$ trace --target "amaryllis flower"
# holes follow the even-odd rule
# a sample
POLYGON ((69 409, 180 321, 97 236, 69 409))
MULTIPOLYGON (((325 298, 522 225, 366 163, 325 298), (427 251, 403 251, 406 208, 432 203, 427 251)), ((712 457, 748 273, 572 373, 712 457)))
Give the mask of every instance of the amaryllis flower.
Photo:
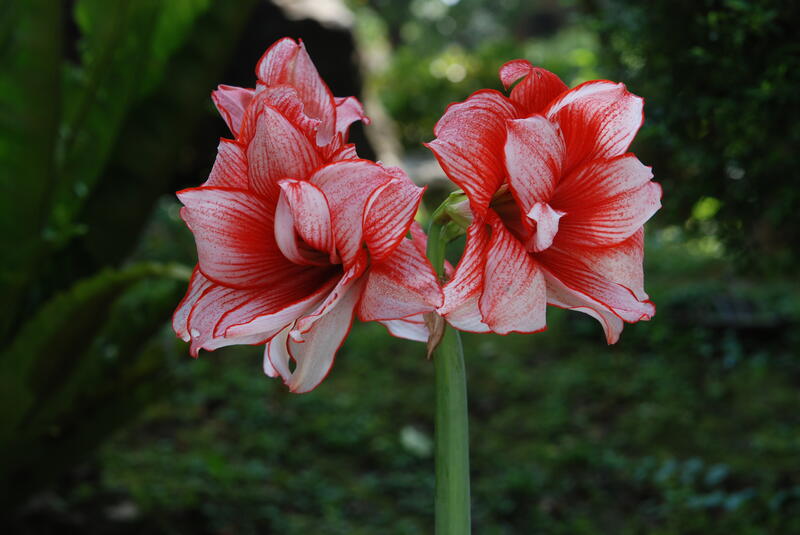
POLYGON ((600 321, 610 344, 617 341, 624 323, 649 319, 656 311, 643 288, 643 225, 660 207, 661 187, 652 181, 652 171, 627 150, 643 121, 643 100, 627 91, 624 85, 603 80, 587 82, 570 90, 556 75, 518 59, 500 68, 500 77, 506 89, 515 84, 508 97, 495 90, 479 90, 463 102, 450 105, 435 127, 436 139, 428 145, 447 174, 467 194, 474 219, 468 230, 466 247, 453 279, 444 286, 445 301, 439 312, 458 329, 479 332, 536 332, 544 329, 546 303, 587 313, 600 321))
POLYGON ((281 376, 294 393, 311 390, 326 376, 356 314, 364 321, 381 321, 394 335, 419 340, 428 339, 422 315, 435 309, 443 300, 436 277, 424 254, 424 234, 412 223, 424 189, 415 186, 401 170, 358 159, 352 146, 346 144, 348 125, 364 115, 356 98, 335 99, 320 78, 302 44, 286 38, 273 45, 257 64, 258 86, 252 90, 221 86, 212 97, 236 138, 221 140, 216 161, 206 184, 177 193, 184 206, 180 213, 195 236, 199 258, 186 296, 176 311, 172 323, 177 334, 190 343, 191 354, 234 344, 265 344, 264 369, 269 376, 281 376))

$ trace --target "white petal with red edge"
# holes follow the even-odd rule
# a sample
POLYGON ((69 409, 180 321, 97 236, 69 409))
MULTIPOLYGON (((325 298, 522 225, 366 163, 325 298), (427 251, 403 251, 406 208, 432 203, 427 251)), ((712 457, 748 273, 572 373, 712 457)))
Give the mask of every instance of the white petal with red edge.
POLYGON ((425 189, 414 185, 405 175, 403 179, 393 179, 375 190, 367 201, 364 214, 363 229, 365 241, 372 259, 377 262, 390 255, 407 234, 420 204, 425 189))
POLYGON ((429 335, 429 331, 426 325, 423 315, 417 315, 405 319, 389 320, 380 321, 381 324, 384 325, 391 335, 400 338, 422 342, 427 342, 429 335))
POLYGON ((556 278, 568 288, 604 305, 626 322, 633 322, 650 319, 655 313, 655 307, 652 302, 638 299, 633 290, 619 283, 607 279, 595 271, 586 262, 584 258, 576 256, 580 252, 576 251, 569 253, 551 248, 538 255, 540 261, 550 275, 556 278))
POLYGON ((334 97, 336 113, 336 124, 335 128, 336 132, 342 135, 343 139, 347 139, 347 133, 350 126, 353 122, 362 121, 365 125, 369 125, 369 120, 364 111, 363 106, 359 100, 352 96, 348 97, 334 97))
POLYGON ((604 247, 616 245, 624 241, 634 234, 661 207, 661 186, 653 182, 648 182, 640 188, 622 193, 604 201, 598 205, 584 207, 579 210, 567 210, 567 214, 560 220, 559 230, 554 243, 568 247, 604 247))
POLYGON ((484 321, 495 333, 506 334, 513 332, 530 333, 543 330, 546 325, 546 291, 543 270, 518 240, 507 230, 499 219, 491 221, 492 233, 486 255, 483 291, 478 303, 484 321))
POLYGON ((233 309, 220 319, 214 334, 237 337, 259 334, 266 334, 265 338, 271 336, 290 323, 313 310, 321 303, 336 285, 338 278, 335 273, 328 273, 327 276, 308 273, 304 276, 293 276, 269 288, 262 302, 248 308, 233 309))
POLYGON ((565 214, 565 212, 553 209, 548 203, 536 202, 526 215, 528 219, 536 223, 535 232, 532 236, 530 243, 526 244, 529 249, 535 252, 540 252, 550 247, 554 239, 559 227, 559 221, 565 214))
POLYGON ((489 204, 493 195, 505 178, 505 171, 502 159, 506 133, 506 120, 517 117, 518 112, 512 102, 500 93, 492 90, 483 90, 475 93, 464 102, 451 104, 433 129, 437 139, 425 145, 433 152, 446 174, 467 193, 475 211, 482 216, 489 204))
POLYGON ((270 368, 276 372, 286 383, 291 376, 290 364, 291 358, 288 349, 289 334, 290 330, 294 328, 294 324, 290 324, 269 340, 265 347, 264 359, 265 359, 264 367, 265 373, 270 368))
POLYGON ((249 181, 252 189, 268 198, 277 200, 279 191, 277 183, 280 179, 287 178, 304 179, 322 163, 315 148, 304 134, 277 110, 266 105, 257 119, 255 135, 247 148, 247 155, 249 166, 249 181))
POLYGON ((364 321, 373 321, 399 319, 433 311, 442 304, 442 295, 436 275, 426 257, 420 253, 410 240, 404 239, 389 256, 382 261, 373 263, 369 269, 359 309, 359 317, 364 321))
MULTIPOLYGON (((257 88, 257 99, 252 112, 258 114, 264 106, 269 106, 278 111, 283 115, 313 142, 321 120, 310 117, 306 114, 304 104, 295 88, 288 86, 267 87, 260 81, 257 88)), ((249 133, 243 131, 243 136, 249 133)))
POLYGON ((354 284, 336 304, 336 305, 317 321, 313 325, 310 331, 305 334, 302 342, 297 342, 290 337, 287 340, 288 351, 297 364, 290 377, 283 377, 292 392, 297 393, 307 392, 315 388, 327 375, 333 363, 335 354, 343 343, 351 327, 355 310, 361 291, 360 284, 354 284))
POLYGON ((622 319, 603 304, 586 295, 571 289, 545 270, 546 275, 548 304, 561 308, 581 312, 591 316, 600 322, 604 330, 608 344, 613 344, 617 342, 622 331, 624 323, 622 319))
POLYGON ((505 88, 508 89, 513 83, 522 78, 511 92, 510 97, 517 105, 523 116, 542 112, 548 104, 569 88, 555 74, 542 68, 536 67, 526 60, 512 60, 501 67, 499 73, 505 88))
POLYGON ((561 175, 562 164, 565 154, 565 148, 563 138, 555 125, 539 114, 525 119, 508 121, 508 135, 504 148, 505 162, 510 187, 526 213, 538 202, 548 202, 561 175))
POLYGON ((203 187, 226 187, 240 189, 247 189, 249 184, 248 177, 248 166, 246 154, 242 146, 233 140, 221 139, 218 148, 218 153, 208 179, 203 185, 203 187))
POLYGON ((262 368, 265 374, 271 378, 275 378, 279 376, 279 374, 275 368, 273 367, 268 354, 269 348, 269 344, 265 345, 262 368))
POLYGON ((644 232, 641 228, 629 238, 621 243, 612 247, 590 248, 582 248, 571 254, 580 258, 595 272, 607 280, 620 284, 631 290, 639 301, 648 300, 648 295, 645 291, 643 266, 644 254, 644 232))
POLYGON ((334 246, 330 211, 325 196, 320 189, 308 182, 289 179, 284 179, 279 182, 282 191, 276 212, 276 240, 280 248, 284 237, 289 237, 295 243, 295 231, 306 244, 318 252, 324 252, 328 263, 338 263, 339 259, 334 246), (283 229, 278 226, 279 214, 283 215, 284 209, 288 210, 294 229, 283 229))
POLYGON ((580 164, 600 158, 611 158, 625 153, 643 122, 643 99, 628 92, 623 84, 601 80, 584 83, 563 94, 548 106, 545 117, 559 124, 567 146, 567 157, 564 167, 565 172, 569 172, 580 164))
POLYGON ((360 158, 357 154, 355 144, 347 144, 341 148, 330 157, 329 161, 330 163, 347 160, 355 160, 360 158))
POLYGON ((273 44, 263 55, 256 68, 257 78, 269 87, 280 85, 288 85, 297 90, 304 105, 304 111, 308 116, 321 121, 316 138, 317 146, 324 146, 332 141, 336 124, 334 99, 330 91, 321 78, 302 42, 296 42, 289 38, 284 38, 273 44))
POLYGON ((640 188, 649 182, 653 177, 651 168, 642 164, 635 155, 629 153, 610 159, 604 159, 594 160, 581 166, 560 181, 552 198, 554 204, 568 211, 581 210, 587 207, 597 205, 618 195, 640 188))
POLYGON ((187 326, 192 339, 192 349, 195 353, 200 347, 210 350, 223 346, 241 343, 261 343, 318 303, 332 286, 331 274, 314 270, 305 269, 274 283, 266 288, 238 289, 212 284, 196 301, 187 320, 187 326))
POLYGON ((278 249, 274 239, 272 209, 265 199, 248 191, 220 188, 196 188, 180 191, 177 196, 184 205, 181 215, 195 236, 200 268, 205 276, 216 282, 231 286, 248 288, 261 286, 286 274, 293 272, 297 267, 287 261, 278 249))
POLYGON ((332 220, 334 241, 345 266, 349 267, 355 260, 363 241, 363 221, 366 203, 375 190, 393 179, 379 164, 365 160, 346 160, 327 165, 319 169, 308 180, 321 189, 328 201, 332 220))
POLYGON ((267 333, 257 333, 252 335, 236 337, 214 336, 214 330, 224 315, 231 310, 256 303, 267 296, 263 289, 251 290, 243 290, 212 284, 203 293, 191 309, 187 322, 190 335, 190 352, 193 356, 197 356, 200 349, 211 350, 230 345, 263 343, 271 334, 267 333))
POLYGON ((337 284, 315 309, 305 316, 297 320, 295 328, 291 331, 290 335, 295 341, 302 342, 306 333, 312 329, 315 323, 321 320, 331 310, 336 307, 338 302, 345 296, 349 289, 357 285, 361 289, 361 285, 358 282, 367 265, 367 255, 362 252, 357 258, 353 265, 347 270, 339 280, 337 284))
POLYGON ((254 95, 254 90, 250 89, 224 85, 219 85, 217 90, 212 92, 212 100, 233 134, 237 136, 240 129, 245 111, 252 100, 254 95))
POLYGON ((193 271, 186 294, 178 306, 173 314, 172 321, 173 329, 178 337, 184 341, 189 342, 191 338, 187 321, 192 308, 196 303, 200 297, 213 283, 204 277, 200 271, 197 265, 193 271))
POLYGON ((450 281, 445 284, 443 288, 444 302, 438 311, 451 325, 460 330, 471 332, 490 332, 489 327, 484 323, 477 303, 484 288, 484 268, 486 260, 486 252, 489 242, 489 235, 483 222, 475 221, 468 227, 465 249, 450 281))

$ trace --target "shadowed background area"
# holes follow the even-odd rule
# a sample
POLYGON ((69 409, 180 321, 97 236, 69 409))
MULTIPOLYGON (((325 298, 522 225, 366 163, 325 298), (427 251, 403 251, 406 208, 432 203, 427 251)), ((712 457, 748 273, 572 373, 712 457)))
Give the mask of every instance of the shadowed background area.
POLYGON ((550 309, 547 332, 526 336, 464 336, 470 397, 474 531, 483 534, 748 534, 800 532, 800 296, 795 286, 800 234, 797 149, 800 143, 800 48, 796 37, 800 8, 788 0, 633 1, 629 0, 324 0, 169 1, 13 0, 0 4, 0 306, 0 509, 9 533, 351 534, 431 532, 433 510, 433 368, 421 345, 393 338, 379 325, 356 325, 325 382, 311 394, 296 396, 262 374, 260 347, 228 348, 193 360, 167 324, 196 259, 192 236, 180 220, 174 191, 206 180, 220 137, 229 135, 209 96, 217 84, 253 86, 255 62, 271 43, 283 36, 301 38, 334 95, 360 97, 374 123, 350 131, 360 155, 403 166, 415 182, 429 186, 421 219, 453 188, 421 143, 433 139, 432 127, 447 105, 483 87, 501 89, 496 70, 508 59, 525 58, 558 74, 570 86, 598 77, 621 81, 646 100, 644 127, 632 148, 664 187, 664 207, 647 226, 646 285, 659 310, 653 321, 627 326, 618 345, 606 347, 600 326, 587 316, 550 309))

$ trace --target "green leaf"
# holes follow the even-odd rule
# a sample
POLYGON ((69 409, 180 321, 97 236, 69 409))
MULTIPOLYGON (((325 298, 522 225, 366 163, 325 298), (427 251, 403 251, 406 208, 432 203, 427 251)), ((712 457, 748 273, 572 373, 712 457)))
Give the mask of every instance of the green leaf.
POLYGON ((107 162, 111 150, 117 140, 122 123, 133 106, 144 98, 158 85, 169 59, 184 41, 197 17, 209 8, 210 0, 183 0, 164 2, 153 0, 126 1, 111 3, 101 0, 82 0, 76 3, 74 15, 82 36, 79 44, 81 65, 64 68, 65 114, 59 151, 63 156, 63 174, 56 190, 50 229, 51 238, 59 245, 87 230, 76 221, 76 216, 88 195, 95 186, 107 162))
POLYGON ((7 312, 14 310, 25 285, 32 277, 33 268, 43 251, 42 227, 47 217, 50 196, 57 177, 54 150, 60 115, 61 8, 63 4, 47 0, 33 0, 24 2, 0 2, 0 93, 0 218, 0 248, 3 252, 3 261, 0 265, 0 307, 5 311, 0 322, 0 335, 5 335, 15 316, 7 312))
POLYGON ((0 413, 4 424, 0 437, 0 472, 4 480, 13 481, 14 496, 0 496, 0 503, 17 500, 71 466, 94 447, 112 430, 126 422, 160 392, 167 378, 165 361, 170 345, 152 338, 164 325, 184 289, 188 270, 180 266, 145 264, 118 271, 107 271, 77 284, 69 291, 51 300, 23 329, 10 348, 2 354, 0 362, 0 413))
POLYGON ((173 265, 141 264, 122 270, 107 270, 76 284, 68 291, 57 296, 41 308, 33 318, 26 323, 8 348, 0 354, 0 420, 3 424, 0 434, 0 445, 16 433, 27 417, 37 410, 43 394, 58 388, 63 382, 65 377, 77 364, 81 355, 90 348, 94 337, 102 328, 110 310, 119 296, 136 283, 147 278, 160 277, 187 278, 187 269, 173 265))

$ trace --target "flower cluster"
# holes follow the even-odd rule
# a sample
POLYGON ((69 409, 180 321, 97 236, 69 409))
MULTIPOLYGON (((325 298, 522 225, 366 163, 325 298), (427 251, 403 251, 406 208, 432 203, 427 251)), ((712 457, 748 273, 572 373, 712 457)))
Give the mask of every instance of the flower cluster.
POLYGON ((174 331, 190 344, 191 354, 234 344, 265 345, 264 372, 281 377, 293 392, 311 391, 326 375, 355 318, 381 322, 396 336, 425 342, 429 336, 424 315, 438 313, 457 329, 478 332, 534 332, 544 329, 546 304, 586 312, 601 321, 610 344, 618 339, 623 323, 651 318, 655 310, 643 289, 643 224, 659 208, 661 192, 649 169, 626 151, 642 122, 642 100, 628 92, 622 84, 596 80, 570 89, 553 74, 521 60, 509 62, 499 70, 503 85, 512 88, 509 98, 494 90, 480 90, 463 102, 451 105, 435 127, 436 139, 428 145, 449 177, 467 194, 471 211, 465 251, 451 279, 442 288, 425 254, 425 236, 414 220, 423 192, 400 170, 359 158, 347 138, 351 123, 366 119, 356 98, 335 98, 320 77, 302 43, 286 38, 270 47, 256 66, 256 89, 221 86, 211 95, 234 137, 221 140, 213 169, 204 185, 179 192, 182 216, 195 237, 199 259, 186 295, 173 316, 174 331))
POLYGON ((435 310, 443 301, 436 277, 424 254, 425 236, 412 224, 424 190, 414 185, 403 171, 358 158, 353 146, 346 143, 350 124, 364 118, 361 105, 354 97, 335 98, 319 76, 302 43, 283 38, 266 51, 256 69, 258 81, 255 89, 220 86, 212 98, 235 138, 221 139, 216 160, 208 180, 200 187, 179 191, 182 217, 195 236, 199 258, 187 294, 173 316, 173 328, 189 344, 192 354, 234 344, 265 344, 264 369, 269 376, 280 376, 294 393, 312 390, 327 375, 337 350, 346 337, 356 313, 362 321, 380 321, 396 336, 419 340, 428 338, 422 315, 435 310))
POLYGON ((508 97, 494 90, 480 90, 463 102, 451 105, 434 128, 436 139, 428 145, 449 177, 467 193, 474 218, 469 228, 465 250, 454 277, 444 286, 445 304, 438 310, 453 326, 466 331, 505 333, 542 331, 546 326, 545 311, 547 304, 588 313, 602 323, 609 344, 617 341, 624 323, 649 319, 656 312, 643 288, 643 225, 660 207, 661 187, 652 181, 652 171, 626 150, 643 122, 643 100, 627 91, 624 85, 603 80, 587 82, 570 90, 556 75, 522 60, 508 62, 500 70, 500 77, 506 89, 516 82, 508 97))

